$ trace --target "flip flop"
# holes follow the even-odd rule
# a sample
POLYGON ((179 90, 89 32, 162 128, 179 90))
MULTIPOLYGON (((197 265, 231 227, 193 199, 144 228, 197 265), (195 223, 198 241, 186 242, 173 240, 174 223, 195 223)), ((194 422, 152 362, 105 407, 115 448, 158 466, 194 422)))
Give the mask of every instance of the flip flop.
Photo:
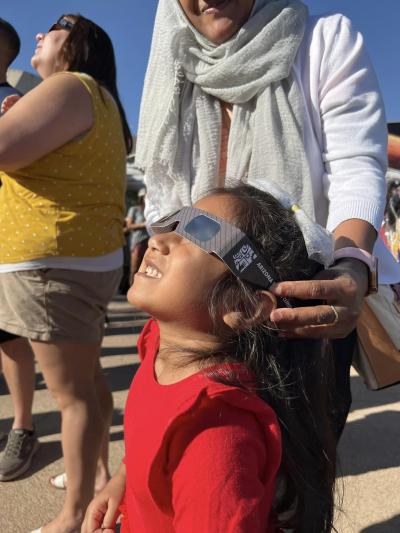
POLYGON ((36 529, 30 532, 31 533, 42 533, 42 528, 38 528, 40 529, 36 529))
MULTIPOLYGON (((65 472, 49 478, 49 482, 52 487, 56 489, 63 490, 65 490, 67 486, 67 476, 65 472)), ((35 533, 37 532, 33 532, 31 533, 35 533)))

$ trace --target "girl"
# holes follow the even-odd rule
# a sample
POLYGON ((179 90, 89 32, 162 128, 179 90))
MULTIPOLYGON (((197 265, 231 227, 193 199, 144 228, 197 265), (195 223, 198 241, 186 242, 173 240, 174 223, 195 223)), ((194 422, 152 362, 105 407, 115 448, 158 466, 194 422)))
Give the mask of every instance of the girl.
MULTIPOLYGON (((195 208, 187 207, 151 226, 154 233, 129 295, 130 302, 154 316, 144 328, 138 343, 142 363, 131 387, 125 413, 125 458, 117 473, 89 506, 81 532, 113 531, 120 504, 123 499, 123 532, 278 532, 283 527, 299 532, 320 533, 331 531, 335 466, 334 448, 326 415, 328 382, 326 378, 329 359, 324 345, 319 340, 293 340, 282 338, 273 323, 263 319, 277 306, 291 307, 292 303, 285 299, 279 300, 268 290, 276 280, 290 280, 313 276, 321 266, 308 255, 331 247, 327 234, 308 220, 307 249, 297 219, 305 226, 306 215, 297 216, 269 194, 249 186, 239 186, 231 189, 219 189, 197 202, 195 208)), ((332 313, 326 317, 327 324, 335 318, 332 313)), ((322 261, 329 262, 329 252, 322 261)))

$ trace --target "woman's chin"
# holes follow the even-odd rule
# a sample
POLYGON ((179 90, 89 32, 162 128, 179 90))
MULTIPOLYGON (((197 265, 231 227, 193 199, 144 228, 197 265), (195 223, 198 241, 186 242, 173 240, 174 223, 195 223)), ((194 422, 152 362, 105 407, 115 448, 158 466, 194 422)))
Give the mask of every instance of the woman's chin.
POLYGON ((37 59, 36 55, 33 55, 30 62, 32 67, 36 70, 37 70, 38 62, 38 57, 37 59))
POLYGON ((31 62, 31 66, 35 69, 39 76, 43 79, 45 78, 45 75, 43 73, 43 68, 41 68, 39 59, 35 54, 31 59, 30 64, 31 62))

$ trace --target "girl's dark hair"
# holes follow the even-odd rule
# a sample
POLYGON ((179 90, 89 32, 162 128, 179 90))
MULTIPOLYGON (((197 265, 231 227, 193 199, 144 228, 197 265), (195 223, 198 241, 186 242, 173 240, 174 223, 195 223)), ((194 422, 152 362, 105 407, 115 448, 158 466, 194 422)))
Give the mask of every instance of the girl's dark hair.
POLYGON ((131 152, 133 145, 132 137, 123 107, 121 103, 117 87, 117 82, 116 65, 113 45, 111 40, 107 33, 99 26, 90 20, 78 14, 68 14, 63 16, 74 21, 74 25, 71 29, 61 52, 61 58, 68 66, 68 71, 82 72, 87 74, 94 78, 100 85, 108 90, 113 97, 118 107, 121 118, 127 153, 131 152))
MULTIPOLYGON (((255 314, 260 303, 259 294, 251 285, 228 273, 216 285, 209 296, 209 309, 213 325, 221 341, 217 354, 193 353, 193 357, 206 366, 204 372, 214 380, 246 387, 235 374, 235 364, 224 368, 223 373, 211 367, 209 363, 237 361, 244 362, 255 377, 257 394, 275 410, 280 424, 283 442, 283 455, 281 469, 283 481, 278 483, 275 510, 280 527, 290 529, 297 533, 326 533, 332 530, 335 471, 335 442, 328 413, 329 380, 331 361, 330 352, 326 343, 318 340, 293 340, 280 338, 273 324, 265 323, 233 330, 221 324, 221 316, 230 311, 239 311, 249 318, 255 314)), ((272 266, 277 280, 291 280, 311 278, 322 266, 309 259, 302 234, 291 211, 285 208, 272 196, 252 187, 244 185, 229 189, 216 189, 212 194, 229 195, 233 200, 234 224, 248 236, 272 266)))

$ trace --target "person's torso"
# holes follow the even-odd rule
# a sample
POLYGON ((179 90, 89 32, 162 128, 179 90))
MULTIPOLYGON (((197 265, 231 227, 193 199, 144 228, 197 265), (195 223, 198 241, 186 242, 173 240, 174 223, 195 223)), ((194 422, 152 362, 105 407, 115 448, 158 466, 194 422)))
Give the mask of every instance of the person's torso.
MULTIPOLYGON (((329 210, 329 180, 323 158, 324 150, 324 133, 321 121, 319 71, 320 61, 315 53, 323 54, 323 50, 319 50, 319 44, 315 36, 319 36, 319 32, 314 29, 320 22, 319 17, 310 17, 307 28, 306 34, 296 56, 292 72, 297 81, 304 104, 304 133, 303 138, 305 153, 309 164, 316 222, 325 227, 329 210)), ((381 283, 397 283, 400 279, 399 269, 393 260, 390 253, 383 245, 379 235, 374 248, 374 254, 379 258, 379 275, 381 283)), ((229 106, 223 105, 222 112, 220 158, 220 171, 218 181, 218 186, 223 186, 223 176, 226 169, 230 126, 232 114, 229 106)))
POLYGON ((11 263, 53 256, 94 257, 107 254, 119 248, 123 243, 123 229, 126 152, 120 116, 115 102, 106 91, 101 91, 97 83, 90 77, 84 74, 74 73, 86 87, 92 98, 94 120, 92 128, 78 139, 69 142, 26 167, 16 171, 0 173, 3 185, 0 190, 0 263, 11 263))
MULTIPOLYGON (((131 384, 124 415, 125 460, 126 468, 126 491, 124 501, 124 506, 130 531, 174 533, 173 512, 171 495, 172 467, 175 461, 175 455, 172 435, 176 434, 176 428, 185 426, 185 419, 192 429, 202 396, 216 396, 223 397, 232 393, 244 396, 244 405, 249 404, 249 394, 237 388, 212 381, 201 372, 192 375, 172 385, 160 385, 155 378, 154 364, 158 349, 159 330, 156 321, 149 321, 143 331, 148 340, 143 341, 143 333, 138 343, 139 355, 143 355, 144 346, 147 342, 145 356, 131 384)), ((250 394, 251 399, 261 406, 261 410, 272 410, 255 395, 250 394)))

